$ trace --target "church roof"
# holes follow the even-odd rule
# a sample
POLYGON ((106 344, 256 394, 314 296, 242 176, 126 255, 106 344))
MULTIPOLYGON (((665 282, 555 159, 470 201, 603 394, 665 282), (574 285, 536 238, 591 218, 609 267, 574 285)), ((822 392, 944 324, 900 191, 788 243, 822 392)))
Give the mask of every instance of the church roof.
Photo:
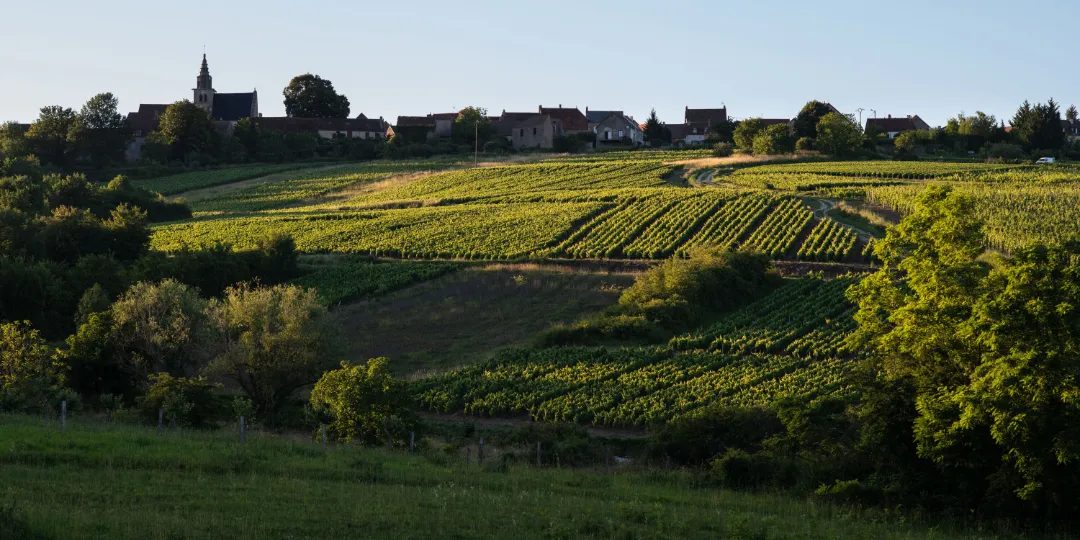
POLYGON ((140 104, 138 112, 129 113, 127 118, 130 126, 133 130, 147 134, 157 129, 159 125, 159 118, 164 113, 168 106, 167 104, 140 104))
POLYGON ((245 118, 251 117, 253 106, 255 99, 255 93, 215 93, 213 99, 213 116, 215 120, 226 121, 236 121, 245 118))

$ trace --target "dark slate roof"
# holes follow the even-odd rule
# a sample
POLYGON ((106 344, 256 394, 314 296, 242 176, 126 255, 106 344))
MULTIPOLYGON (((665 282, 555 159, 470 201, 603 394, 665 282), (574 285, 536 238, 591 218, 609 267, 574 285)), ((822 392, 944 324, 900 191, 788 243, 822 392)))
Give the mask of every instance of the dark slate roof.
POLYGON ((623 116, 623 111, 608 111, 588 110, 588 108, 585 115, 589 123, 599 123, 604 121, 609 116, 613 114, 623 116))
POLYGON ((145 135, 157 129, 159 125, 160 116, 164 113, 168 106, 167 104, 140 104, 139 110, 128 114, 127 120, 132 130, 138 131, 145 135))
POLYGON ((395 127, 428 127, 435 128, 435 119, 430 116, 398 116, 395 127))
POLYGON ((213 98, 213 119, 223 121, 236 121, 245 118, 251 117, 253 106, 255 99, 255 93, 216 93, 213 98))
POLYGON ((436 120, 456 120, 461 113, 436 113, 428 115, 432 118, 436 120))
POLYGON ((663 124, 664 127, 670 131, 671 135, 673 141, 685 139, 688 132, 687 126, 683 124, 663 124))
POLYGON ((540 114, 536 114, 531 117, 518 123, 515 127, 520 128, 527 128, 543 126, 553 118, 546 114, 542 115, 540 114))
POLYGON ((582 112, 577 108, 546 108, 542 106, 538 109, 540 114, 546 114, 557 120, 561 121, 564 130, 571 132, 579 131, 583 132, 588 130, 588 120, 582 112))
POLYGON ((496 133, 503 136, 510 136, 513 128, 517 127, 519 123, 532 117, 537 115, 537 113, 527 112, 508 112, 504 110, 498 118, 498 122, 493 119, 493 125, 496 133))
POLYGON ((916 122, 917 116, 912 117, 907 117, 891 118, 893 117, 867 119, 866 124, 868 130, 872 125, 879 131, 885 133, 895 132, 914 131, 920 129, 919 123, 916 122))
POLYGON ((690 109, 688 106, 685 110, 685 123, 691 124, 694 123, 703 123, 707 124, 723 122, 727 120, 727 113, 726 108, 712 109, 690 109))
POLYGON ((256 124, 265 129, 283 132, 298 133, 315 133, 321 131, 331 131, 347 133, 354 132, 370 132, 385 133, 386 129, 385 124, 378 119, 319 118, 269 117, 260 117, 252 119, 256 124))

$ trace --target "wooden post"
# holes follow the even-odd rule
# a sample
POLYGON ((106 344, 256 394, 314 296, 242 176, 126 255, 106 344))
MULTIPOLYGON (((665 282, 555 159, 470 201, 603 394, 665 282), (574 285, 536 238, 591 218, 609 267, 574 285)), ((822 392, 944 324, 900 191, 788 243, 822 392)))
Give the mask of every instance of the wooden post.
POLYGON ((327 440, 326 429, 325 424, 320 424, 320 426, 322 445, 323 449, 326 450, 327 448, 327 440))
POLYGON ((471 447, 467 447, 466 450, 465 464, 468 466, 470 462, 471 447))
POLYGON ((537 443, 537 465, 538 469, 542 465, 541 458, 541 446, 542 444, 539 440, 537 443))
POLYGON ((411 431, 410 430, 409 452, 410 455, 414 455, 415 447, 415 433, 411 431))
POLYGON ((110 408, 108 411, 107 409, 107 416, 106 421, 108 425, 111 425, 112 417, 112 412, 110 408))
POLYGON ((63 400, 61 404, 61 411, 62 431, 66 431, 67 401, 63 400))
POLYGON ((157 432, 159 436, 162 434, 163 426, 164 412, 163 408, 159 408, 158 423, 157 432))
POLYGON ((243 442, 245 441, 245 427, 244 416, 240 415, 239 419, 240 441, 243 442))
POLYGON ((483 450, 484 448, 484 441, 482 437, 479 441, 478 454, 478 464, 481 465, 483 464, 484 454, 483 450))

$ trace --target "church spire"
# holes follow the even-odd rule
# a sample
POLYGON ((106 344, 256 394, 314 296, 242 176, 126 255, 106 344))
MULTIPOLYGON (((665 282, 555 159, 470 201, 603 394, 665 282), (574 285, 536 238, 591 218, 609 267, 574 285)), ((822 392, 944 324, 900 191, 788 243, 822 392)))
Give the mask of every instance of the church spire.
POLYGON ((203 56, 200 73, 197 79, 197 85, 196 89, 203 90, 212 90, 212 80, 209 71, 205 52, 203 56))

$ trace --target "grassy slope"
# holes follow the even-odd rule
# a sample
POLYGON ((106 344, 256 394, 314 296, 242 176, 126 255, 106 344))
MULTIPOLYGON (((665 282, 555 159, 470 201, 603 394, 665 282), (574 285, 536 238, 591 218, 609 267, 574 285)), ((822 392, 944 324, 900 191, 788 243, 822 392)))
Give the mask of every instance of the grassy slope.
POLYGON ((467 269, 376 299, 343 306, 334 312, 342 324, 349 347, 348 360, 363 361, 370 357, 389 356, 396 372, 410 374, 418 370, 443 370, 484 360, 499 348, 527 343, 538 333, 556 322, 569 322, 589 313, 597 312, 616 302, 621 289, 633 282, 633 275, 621 273, 597 273, 531 265, 496 265, 488 267, 467 269))
POLYGON ((325 454, 318 445, 254 436, 241 445, 232 433, 168 433, 158 438, 151 429, 107 426, 75 418, 63 434, 55 421, 47 423, 35 418, 0 415, 0 499, 15 502, 19 517, 41 538, 483 538, 734 538, 789 539, 845 538, 906 539, 988 538, 984 531, 952 532, 898 523, 880 512, 838 508, 780 497, 692 488, 685 473, 536 470, 527 467, 481 468, 437 455, 422 457, 351 447, 332 447, 325 454))

